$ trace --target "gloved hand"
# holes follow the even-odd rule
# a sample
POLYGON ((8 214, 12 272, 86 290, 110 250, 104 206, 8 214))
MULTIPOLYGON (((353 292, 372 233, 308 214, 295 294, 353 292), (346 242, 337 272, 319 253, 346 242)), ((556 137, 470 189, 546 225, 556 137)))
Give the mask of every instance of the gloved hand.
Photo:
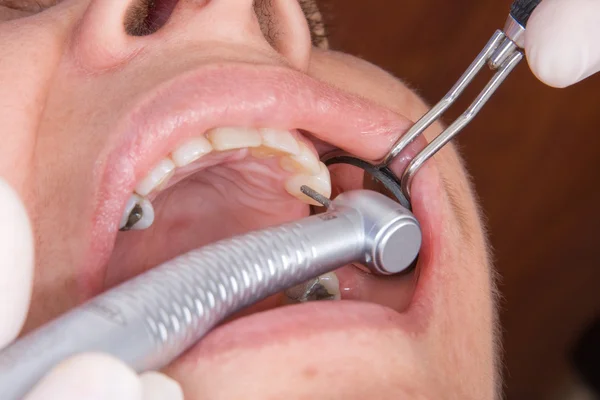
POLYGON ((569 86, 586 78, 600 70, 600 0, 543 0, 534 11, 527 25, 525 36, 525 46, 527 58, 531 69, 539 79, 550 86, 563 87, 569 86))
MULTIPOLYGON (((126 365, 108 355, 98 354, 82 354, 65 361, 50 371, 26 397, 27 400, 51 400, 55 399, 68 400, 134 400, 183 399, 182 391, 177 383, 164 375, 157 373, 147 373, 139 376, 126 365)), ((23 325, 29 305, 33 277, 34 257, 33 239, 29 220, 22 202, 17 194, 0 178, 0 349, 14 340, 23 325)))

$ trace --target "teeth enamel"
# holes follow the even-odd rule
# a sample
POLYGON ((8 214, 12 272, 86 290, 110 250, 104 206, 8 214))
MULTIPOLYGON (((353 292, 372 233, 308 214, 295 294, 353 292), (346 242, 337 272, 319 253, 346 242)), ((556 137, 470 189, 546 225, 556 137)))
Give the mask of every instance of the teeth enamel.
POLYGON ((152 225, 154 218, 154 212, 153 207, 149 200, 134 194, 127 201, 120 223, 119 229, 127 229, 138 230, 145 229, 152 225), (134 221, 132 225, 130 219, 132 213, 136 207, 136 205, 141 212, 141 218, 137 219, 137 221, 133 218, 134 221))
POLYGON ((336 274, 330 271, 329 273, 319 276, 319 284, 321 284, 328 293, 332 296, 332 300, 340 300, 341 296, 339 284, 339 281, 336 274))
POLYGON ((320 205, 299 191, 302 185, 306 185, 328 198, 331 194, 331 183, 328 169, 305 143, 296 139, 293 134, 287 131, 265 128, 257 129, 233 127, 223 127, 209 130, 206 135, 192 138, 175 149, 170 156, 161 160, 136 187, 133 195, 127 202, 120 224, 120 229, 145 229, 153 224, 154 212, 152 205, 146 196, 163 188, 175 172, 176 168, 185 166, 214 151, 224 151, 245 148, 249 148, 251 155, 257 158, 279 157, 279 163, 283 169, 294 174, 285 181, 285 188, 287 192, 308 204, 320 205))
POLYGON ((175 171, 175 164, 169 158, 165 158, 160 161, 140 183, 136 186, 135 191, 138 194, 142 196, 146 196, 154 190, 160 189, 161 184, 165 184, 175 171))
POLYGON ((319 161, 315 154, 309 149, 307 145, 303 143, 299 143, 300 151, 298 154, 294 155, 285 156, 281 158, 280 163, 281 167, 288 172, 297 173, 307 173, 310 175, 317 175, 320 171, 319 161))
POLYGON ((213 151, 213 148, 210 142, 204 137, 194 137, 177 148, 171 155, 175 165, 178 167, 183 167, 195 161, 201 157, 213 151))
POLYGON ((235 149, 261 146, 262 142, 261 136, 257 129, 243 128, 238 128, 227 127, 223 128, 219 128, 213 129, 207 132, 206 135, 215 150, 222 151, 235 149))
POLYGON ((329 171, 323 163, 319 162, 319 172, 315 175, 297 174, 289 177, 285 183, 285 189, 293 196, 308 204, 317 205, 321 205, 301 192, 300 188, 304 185, 308 186, 318 192, 325 197, 329 198, 331 194, 331 183, 329 171))
POLYGON ((260 147, 252 148, 250 150, 250 154, 254 157, 260 159, 265 159, 272 158, 278 156, 282 155, 281 154, 280 152, 272 149, 261 146, 260 147))
POLYGON ((299 143, 289 131, 281 131, 273 129, 260 129, 259 132, 262 138, 262 146, 268 149, 274 150, 276 152, 294 155, 299 155, 301 151, 299 143))

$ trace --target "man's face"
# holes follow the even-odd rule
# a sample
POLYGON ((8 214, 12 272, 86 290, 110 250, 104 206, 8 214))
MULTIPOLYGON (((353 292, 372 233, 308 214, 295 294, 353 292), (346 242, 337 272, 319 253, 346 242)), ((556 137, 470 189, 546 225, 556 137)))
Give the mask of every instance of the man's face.
MULTIPOLYGON (((362 60, 326 49, 317 12, 311 0, 165 0, 66 0, 41 11, 34 0, 0 0, 0 119, 4 139, 0 151, 0 172, 25 199, 36 233, 36 273, 32 307, 25 330, 36 327, 101 292, 185 251, 237 234, 301 218, 310 212, 297 190, 306 183, 326 194, 362 187, 362 176, 350 167, 334 167, 329 174, 315 159, 334 146, 369 160, 379 159, 427 107, 396 78, 362 60), (136 200, 145 213, 131 231, 119 232, 136 200)), ((233 321, 218 328, 165 371, 181 383, 187 399, 304 399, 493 398, 498 381, 495 362, 493 286, 484 236, 468 180, 455 150, 448 146, 419 172, 412 187, 412 207, 423 228, 423 244, 415 275, 381 278, 349 266, 339 269, 326 288, 343 301, 322 301, 288 306, 284 293, 266 300, 233 321)), ((398 175, 406 165, 406 155, 392 165, 398 175)), ((425 134, 429 140, 441 130, 436 124, 425 134)))

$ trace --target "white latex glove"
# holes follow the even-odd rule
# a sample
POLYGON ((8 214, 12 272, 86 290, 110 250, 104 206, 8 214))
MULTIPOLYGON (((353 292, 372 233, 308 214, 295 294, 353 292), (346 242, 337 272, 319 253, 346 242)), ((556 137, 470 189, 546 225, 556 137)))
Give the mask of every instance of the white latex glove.
POLYGON ((561 88, 569 86, 586 78, 600 70, 600 0, 543 0, 534 11, 527 25, 525 36, 525 45, 527 57, 530 67, 536 76, 542 81, 548 85, 561 88))
MULTIPOLYGON (((130 368, 118 360, 108 355, 90 353, 76 356, 61 363, 46 375, 26 397, 27 400, 155 400, 183 400, 182 389, 176 382, 164 375, 152 372, 139 376, 130 368)), ((33 237, 29 220, 23 204, 16 193, 0 178, 0 349, 15 339, 23 325, 29 305, 33 277, 34 257, 33 237)))

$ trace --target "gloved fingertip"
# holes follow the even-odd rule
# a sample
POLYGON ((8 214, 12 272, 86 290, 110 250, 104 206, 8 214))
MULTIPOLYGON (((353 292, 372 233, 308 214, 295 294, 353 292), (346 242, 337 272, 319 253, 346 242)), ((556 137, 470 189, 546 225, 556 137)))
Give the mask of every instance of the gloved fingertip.
POLYGON ((164 374, 156 372, 147 372, 140 375, 143 393, 142 400, 162 400, 166 399, 173 400, 183 400, 184 397, 182 389, 178 382, 164 374))
POLYGON ((596 38, 600 36, 600 2, 593 0, 544 0, 536 9, 529 20, 525 36, 525 46, 528 62, 533 73, 543 82, 553 87, 563 88, 583 80, 600 69, 600 47, 596 43, 596 38))
MULTIPOLYGON (((527 53, 527 59, 531 70, 538 79, 549 86, 557 88, 564 88, 572 85, 576 83, 580 80, 581 73, 581 69, 580 65, 573 62, 565 62, 563 58, 558 56, 555 51, 549 52, 543 49, 533 47, 527 53)), ((566 56, 569 60, 574 58, 566 56)))
POLYGON ((24 400, 46 400, 50 399, 73 400, 142 400, 142 386, 138 375, 130 368, 118 360, 108 355, 91 353, 75 356, 63 362, 49 372, 27 396, 24 400))
POLYGON ((21 329, 27 314, 30 300, 34 261, 33 236, 29 219, 24 205, 18 195, 4 180, 0 179, 0 322, 0 348, 12 341, 21 329))

